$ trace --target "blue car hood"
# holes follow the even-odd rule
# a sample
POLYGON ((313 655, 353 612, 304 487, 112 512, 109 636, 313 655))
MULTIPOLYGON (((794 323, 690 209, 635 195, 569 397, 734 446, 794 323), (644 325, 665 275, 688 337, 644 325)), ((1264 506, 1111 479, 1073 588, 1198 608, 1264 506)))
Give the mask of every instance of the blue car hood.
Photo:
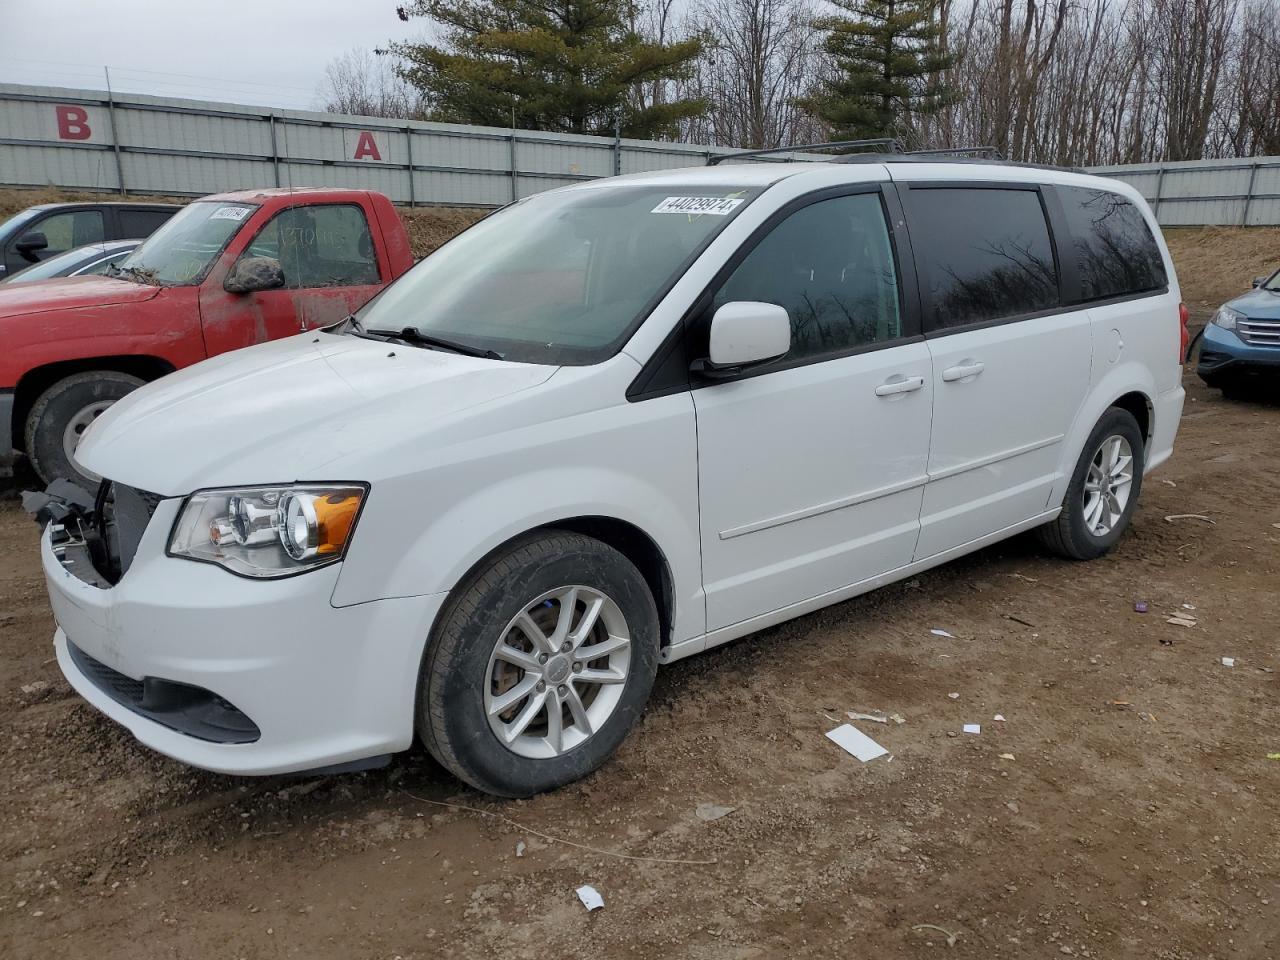
POLYGON ((1250 292, 1228 302, 1228 306, 1253 319, 1280 320, 1280 293, 1267 291, 1260 289, 1255 289, 1250 292))

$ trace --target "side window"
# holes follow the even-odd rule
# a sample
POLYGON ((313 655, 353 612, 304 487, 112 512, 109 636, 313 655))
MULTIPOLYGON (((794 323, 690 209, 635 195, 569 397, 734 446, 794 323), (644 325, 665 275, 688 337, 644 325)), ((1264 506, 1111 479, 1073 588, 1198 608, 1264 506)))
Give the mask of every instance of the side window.
POLYGON ((120 228, 120 239, 145 239, 161 225, 172 216, 172 211, 130 210, 125 209, 118 212, 118 221, 120 228))
POLYGON ((755 301, 773 303, 788 309, 792 328, 791 349, 784 359, 800 359, 838 352, 899 337, 902 331, 898 283, 886 221, 879 195, 870 193, 833 198, 802 207, 779 224, 752 250, 716 294, 714 308, 731 301, 755 301))
POLYGON ((921 277, 927 316, 932 315, 934 328, 945 328, 1018 316, 1049 309, 1059 304, 1058 278, 1048 228, 1038 191, 1022 189, 954 188, 914 188, 906 191, 912 241, 921 277))
POLYGON ((364 213, 358 206, 332 204, 294 207, 278 212, 262 229, 241 257, 267 256, 280 261, 288 289, 375 284, 380 280, 374 246, 364 213))
POLYGON ((1076 187, 1057 187, 1072 236, 1072 254, 1079 273, 1082 300, 1086 301, 1146 292, 1163 288, 1168 283, 1163 260, 1147 222, 1138 208, 1126 198, 1104 190, 1076 187))
POLYGON ((32 232, 43 233, 48 241, 48 247, 34 253, 41 260, 90 243, 101 242, 104 238, 103 214, 97 210, 79 210, 54 214, 39 220, 28 227, 23 233, 32 232))

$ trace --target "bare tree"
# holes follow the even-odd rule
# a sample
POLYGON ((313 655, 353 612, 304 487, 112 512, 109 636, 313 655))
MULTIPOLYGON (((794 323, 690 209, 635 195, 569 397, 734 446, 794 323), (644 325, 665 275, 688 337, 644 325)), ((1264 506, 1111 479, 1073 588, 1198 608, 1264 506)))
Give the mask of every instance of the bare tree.
POLYGON ((330 61, 318 92, 323 110, 335 113, 403 119, 421 119, 425 112, 420 94, 399 76, 394 58, 360 47, 330 61))
POLYGON ((819 37, 812 25, 812 12, 807 0, 702 0, 692 13, 692 27, 704 35, 708 51, 693 82, 711 105, 701 132, 709 143, 754 148, 768 148, 822 138, 820 125, 795 102, 812 88, 820 68, 818 55, 819 37))

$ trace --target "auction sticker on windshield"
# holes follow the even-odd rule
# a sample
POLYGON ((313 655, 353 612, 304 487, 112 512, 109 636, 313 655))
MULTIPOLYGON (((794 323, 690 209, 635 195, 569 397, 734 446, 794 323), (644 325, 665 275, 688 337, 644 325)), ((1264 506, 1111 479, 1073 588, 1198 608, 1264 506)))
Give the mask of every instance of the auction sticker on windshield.
POLYGON ((676 214, 706 214, 720 216, 726 216, 742 203, 743 199, 737 199, 710 197, 667 197, 650 212, 657 214, 667 213, 676 214))
POLYGON ((210 217, 211 220, 226 219, 237 221, 243 220, 250 211, 250 207, 223 206, 217 209, 210 217))

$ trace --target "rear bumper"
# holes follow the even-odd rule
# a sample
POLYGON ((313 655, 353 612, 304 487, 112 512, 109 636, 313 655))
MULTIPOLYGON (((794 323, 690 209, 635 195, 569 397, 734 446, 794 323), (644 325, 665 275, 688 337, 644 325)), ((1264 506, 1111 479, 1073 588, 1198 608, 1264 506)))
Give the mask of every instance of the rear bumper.
POLYGON ((1227 381, 1249 377, 1280 377, 1280 347, 1246 344, 1234 332, 1210 323, 1205 329, 1196 370, 1198 376, 1211 386, 1227 381))
POLYGON ((15 453, 13 443, 12 429, 15 395, 12 390, 0 390, 0 477, 12 476, 15 453))

